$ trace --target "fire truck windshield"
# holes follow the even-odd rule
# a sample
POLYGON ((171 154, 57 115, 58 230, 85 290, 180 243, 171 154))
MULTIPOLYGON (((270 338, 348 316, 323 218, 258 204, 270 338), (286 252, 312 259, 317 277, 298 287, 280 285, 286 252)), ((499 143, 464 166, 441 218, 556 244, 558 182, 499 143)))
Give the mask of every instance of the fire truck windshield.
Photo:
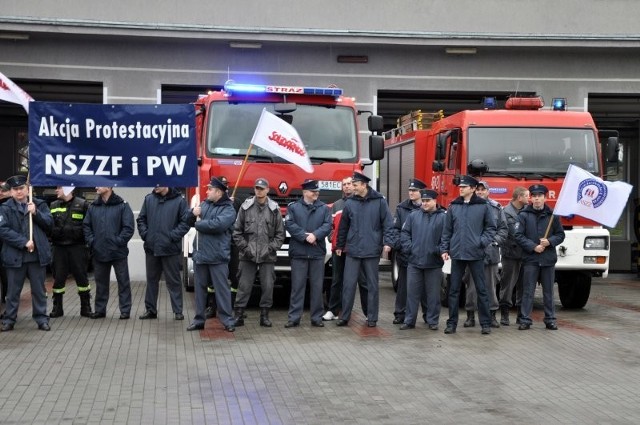
MULTIPOLYGON (((292 124, 300 136, 313 163, 324 162, 354 162, 357 158, 357 138, 354 110, 347 107, 327 107, 320 105, 297 104, 297 109, 284 117, 292 124)), ((212 102, 208 122, 207 156, 245 156, 263 108, 277 115, 271 103, 254 103, 240 102, 236 103, 212 102)), ((285 162, 264 149, 254 146, 249 155, 275 162, 285 162)))
POLYGON ((597 175, 600 168, 594 133, 591 129, 561 128, 470 128, 468 134, 468 153, 467 164, 474 159, 482 159, 488 167, 488 172, 505 173, 512 175, 520 173, 539 173, 547 175, 564 175, 570 163, 597 175))

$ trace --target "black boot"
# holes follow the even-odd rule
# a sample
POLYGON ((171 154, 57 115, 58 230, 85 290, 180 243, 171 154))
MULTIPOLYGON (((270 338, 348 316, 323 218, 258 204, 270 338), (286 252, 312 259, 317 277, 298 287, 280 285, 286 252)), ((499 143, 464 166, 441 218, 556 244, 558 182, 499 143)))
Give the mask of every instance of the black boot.
POLYGON ((91 317, 92 313, 91 308, 90 298, 90 294, 87 290, 87 292, 83 292, 79 293, 81 306, 80 307, 80 315, 83 317, 91 317))
POLYGON ((243 326, 244 324, 244 317, 243 319, 244 312, 244 308, 235 308, 234 311, 234 315, 235 325, 236 327, 243 326))
POLYGON ((500 326, 496 318, 496 310, 491 310, 490 313, 491 321, 491 325, 489 325, 493 328, 499 328, 500 326))
POLYGON ((63 308, 63 294, 61 293, 54 293, 53 296, 53 307, 51 312, 49 316, 52 318, 61 317, 64 315, 63 308))
POLYGON ((261 309, 260 322, 260 326, 267 327, 272 327, 272 323, 269 319, 269 309, 267 308, 263 308, 261 309))
POLYGON ((208 292, 207 295, 206 307, 205 316, 207 319, 211 318, 215 318, 217 314, 217 305, 215 295, 215 293, 208 292))
POLYGON ((500 324, 504 326, 508 326, 510 325, 509 316, 509 307, 507 306, 502 306, 501 309, 501 315, 500 324))
POLYGON ((475 325, 475 315, 474 311, 469 311, 468 309, 467 314, 467 319, 464 323, 463 325, 465 328, 470 327, 474 327, 475 325))

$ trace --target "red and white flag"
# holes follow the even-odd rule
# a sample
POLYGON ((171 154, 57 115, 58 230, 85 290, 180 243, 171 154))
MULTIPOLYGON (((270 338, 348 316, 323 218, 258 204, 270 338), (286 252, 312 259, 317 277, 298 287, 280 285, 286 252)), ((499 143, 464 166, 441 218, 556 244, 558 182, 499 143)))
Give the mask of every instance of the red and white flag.
POLYGON ((588 218, 611 228, 615 227, 627 203, 632 187, 629 183, 619 181, 613 182, 605 181, 574 165, 570 165, 554 209, 554 215, 562 216, 577 215, 588 218))
POLYGON ((13 103, 21 104, 25 110, 28 115, 29 109, 29 102, 35 100, 12 81, 0 72, 0 99, 13 103))
POLYGON ((252 144, 260 147, 298 166, 308 173, 312 173, 314 169, 312 165, 303 143, 295 128, 275 115, 263 109, 260 119, 252 139, 252 144))

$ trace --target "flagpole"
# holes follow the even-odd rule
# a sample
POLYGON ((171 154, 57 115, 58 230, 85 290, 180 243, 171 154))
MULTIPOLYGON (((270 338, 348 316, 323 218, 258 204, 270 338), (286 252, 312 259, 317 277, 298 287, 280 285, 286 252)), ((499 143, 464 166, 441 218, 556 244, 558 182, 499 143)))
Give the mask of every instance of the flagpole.
POLYGON ((246 171, 249 156, 253 146, 253 143, 250 143, 243 161, 240 172, 235 183, 231 196, 231 198, 234 198, 235 196, 236 191, 246 171))
POLYGON ((546 229, 543 239, 547 239, 547 238, 549 234, 550 230, 554 217, 553 213, 550 218, 547 226, 546 229))
MULTIPOLYGON (((29 241, 32 242, 33 240, 33 216, 30 212, 29 215, 29 241)), ((33 192, 32 187, 30 183, 29 178, 27 178, 27 182, 29 190, 28 195, 29 199, 29 203, 33 203, 33 192)))

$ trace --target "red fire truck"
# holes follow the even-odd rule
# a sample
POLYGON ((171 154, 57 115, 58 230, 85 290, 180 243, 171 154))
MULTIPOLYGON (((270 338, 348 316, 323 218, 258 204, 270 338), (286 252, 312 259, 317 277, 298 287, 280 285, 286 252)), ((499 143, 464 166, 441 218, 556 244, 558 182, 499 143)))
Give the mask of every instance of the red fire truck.
MULTIPOLYGON (((543 109, 544 103, 541 97, 507 99, 504 109, 495 109, 495 99, 488 99, 484 110, 466 110, 432 122, 419 130, 420 114, 414 114, 415 119, 397 128, 385 133, 385 157, 380 166, 380 189, 387 196, 392 209, 407 196, 407 180, 414 176, 424 181, 440 194, 438 202, 445 207, 460 194, 455 184, 460 175, 469 174, 481 177, 489 183, 491 197, 503 205, 509 203, 514 187, 542 183, 549 188, 549 203, 553 208, 569 164, 574 164, 598 176, 603 176, 603 165, 617 160, 618 138, 610 132, 599 134, 590 113, 566 111, 566 101, 554 99, 552 108, 543 109)), ((593 276, 607 277, 609 262, 609 231, 598 224, 580 217, 561 217, 567 238, 557 249, 559 258, 556 267, 556 277, 561 303, 568 308, 582 308, 588 300, 593 276)))
MULTIPOLYGON (((329 205, 341 197, 341 180, 355 171, 361 171, 370 161, 380 159, 383 152, 382 136, 372 134, 369 138, 370 157, 368 163, 360 157, 358 125, 358 115, 365 111, 358 111, 355 105, 355 99, 344 96, 342 89, 334 87, 307 87, 239 84, 229 80, 221 91, 215 91, 199 97, 195 104, 200 188, 189 188, 187 194, 192 203, 205 198, 206 184, 212 176, 225 176, 229 180, 230 192, 235 189, 234 197, 243 200, 254 194, 253 188, 256 178, 266 178, 271 186, 269 196, 280 205, 283 213, 289 203, 296 200, 302 195, 301 184, 307 178, 317 179, 320 183, 320 199, 329 205), (304 143, 314 169, 311 174, 263 149, 254 145, 248 153, 246 172, 238 179, 243 161, 262 112, 265 108, 290 124, 296 129, 304 143)), ((193 229, 184 242, 184 283, 189 291, 193 288, 192 266, 189 257, 192 251, 192 241, 195 233, 193 229)), ((288 258, 288 238, 279 252, 275 273, 286 276, 290 270, 288 258)), ((382 117, 370 115, 368 119, 369 130, 374 132, 383 130, 382 117)), ((324 263, 329 261, 331 252, 329 248, 324 263)), ((287 281, 278 279, 277 283, 287 281)))

